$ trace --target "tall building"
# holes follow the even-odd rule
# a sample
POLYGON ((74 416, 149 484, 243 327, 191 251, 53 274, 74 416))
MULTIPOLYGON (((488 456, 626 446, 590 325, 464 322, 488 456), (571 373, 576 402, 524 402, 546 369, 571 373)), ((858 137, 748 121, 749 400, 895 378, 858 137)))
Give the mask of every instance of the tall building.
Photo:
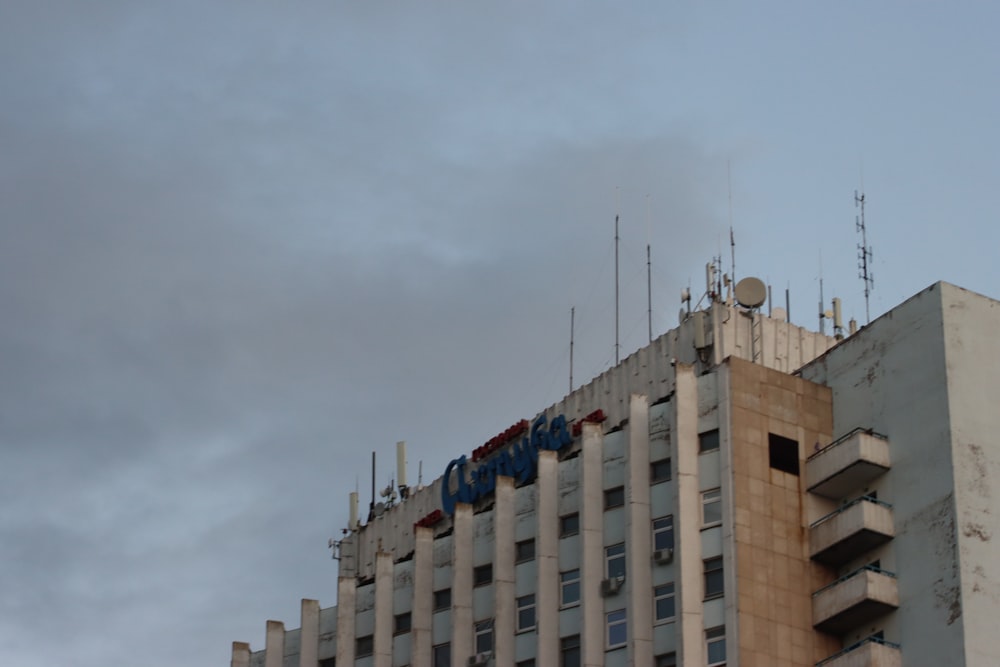
POLYGON ((915 665, 994 667, 1000 663, 1000 639, 993 630, 1000 611, 1000 550, 991 539, 1000 533, 1000 459, 997 360, 1000 302, 939 282, 840 341, 720 299, 551 407, 462 453, 427 488, 407 489, 403 500, 354 525, 339 546, 338 606, 325 609, 304 599, 300 629, 269 620, 264 650, 234 642, 232 667, 432 666, 639 666, 845 667, 915 665))

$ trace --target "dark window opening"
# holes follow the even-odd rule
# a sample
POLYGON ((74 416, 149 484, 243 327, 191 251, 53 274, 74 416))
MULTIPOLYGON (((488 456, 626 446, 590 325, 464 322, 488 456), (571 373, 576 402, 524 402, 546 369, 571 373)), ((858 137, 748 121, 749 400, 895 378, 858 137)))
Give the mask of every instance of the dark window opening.
POLYGON ((768 444, 769 442, 769 459, 770 467, 791 474, 799 476, 799 444, 797 441, 771 433, 769 433, 768 444))
POLYGON ((474 568, 473 577, 473 586, 483 586, 492 583, 492 564, 479 566, 474 568))
POLYGON ((605 509, 609 509, 624 506, 625 502, 625 494, 624 487, 618 487, 604 491, 604 505, 605 509))
POLYGON ((363 657, 372 655, 374 644, 372 635, 360 637, 356 638, 356 657, 363 657))
POLYGON ((714 429, 709 431, 699 434, 699 452, 703 453, 711 451, 718 450, 720 446, 720 434, 718 429, 714 429))
POLYGON ((434 611, 447 609, 451 607, 451 588, 439 590, 434 592, 433 605, 434 611))
POLYGON ((515 543, 515 562, 518 563, 529 561, 534 559, 535 555, 535 543, 534 539, 530 539, 515 543))
POLYGON ((650 481, 652 485, 660 482, 666 481, 671 479, 671 458, 666 458, 661 460, 652 462, 650 465, 650 481))
POLYGON ((560 517, 560 537, 566 537, 571 535, 575 535, 579 533, 579 513, 574 513, 560 517))
POLYGON ((581 644, 579 635, 572 635, 574 636, 565 637, 560 640, 560 667, 580 667, 581 663, 581 644))
POLYGON ((724 582, 723 559, 721 556, 704 560, 704 577, 705 599, 719 597, 724 594, 724 582))
POLYGON ((402 634, 410 631, 411 627, 411 613, 409 612, 399 614, 394 616, 394 634, 402 634))

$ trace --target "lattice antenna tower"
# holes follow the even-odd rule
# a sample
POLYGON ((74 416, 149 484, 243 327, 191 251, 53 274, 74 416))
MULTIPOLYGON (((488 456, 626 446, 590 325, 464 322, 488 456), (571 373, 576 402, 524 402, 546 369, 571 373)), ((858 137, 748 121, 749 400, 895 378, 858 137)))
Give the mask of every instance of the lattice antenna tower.
POLYGON ((855 204, 860 213, 856 215, 856 229, 861 235, 861 242, 858 246, 858 262, 859 278, 863 280, 866 311, 866 323, 870 323, 869 297, 874 285, 874 276, 870 269, 870 265, 873 257, 872 249, 867 241, 865 219, 865 196, 863 192, 859 195, 855 190, 855 204))

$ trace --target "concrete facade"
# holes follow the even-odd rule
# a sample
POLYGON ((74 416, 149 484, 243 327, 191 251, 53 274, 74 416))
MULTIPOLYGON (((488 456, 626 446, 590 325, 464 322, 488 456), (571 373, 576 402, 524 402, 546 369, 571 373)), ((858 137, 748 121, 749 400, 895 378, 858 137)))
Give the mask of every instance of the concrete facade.
POLYGON ((1000 477, 1000 445, 990 436, 1000 416, 989 404, 999 389, 989 361, 1000 351, 992 332, 1000 330, 1000 303, 939 282, 841 342, 718 301, 538 415, 520 435, 467 463, 467 482, 484 492, 443 515, 443 494, 461 493, 453 472, 352 531, 340 545, 338 606, 324 609, 304 599, 300 630, 269 621, 264 651, 234 642, 232 667, 402 667, 671 665, 769 667, 945 664, 981 667, 1000 664, 1000 642, 990 632, 1000 609, 1000 553, 991 539, 1000 532, 1000 516, 993 494, 1000 477), (533 464, 516 457, 521 436, 538 458, 533 464))

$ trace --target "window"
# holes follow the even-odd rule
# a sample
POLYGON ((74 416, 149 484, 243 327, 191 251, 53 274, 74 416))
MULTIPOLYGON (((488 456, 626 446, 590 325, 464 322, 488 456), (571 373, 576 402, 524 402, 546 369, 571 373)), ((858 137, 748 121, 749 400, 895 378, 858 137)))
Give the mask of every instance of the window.
POLYGON ((394 634, 402 634, 410 631, 411 627, 411 613, 409 612, 399 614, 394 616, 394 634))
POLYGON ((624 487, 617 487, 615 488, 606 490, 604 493, 604 506, 605 510, 624 506, 625 502, 625 496, 624 487))
POLYGON ((578 534, 579 532, 579 513, 573 513, 560 517, 560 537, 565 537, 578 534))
POLYGON ((722 513, 721 490, 717 488, 702 492, 703 516, 703 528, 710 527, 722 523, 722 513))
POLYGON ((560 598, 562 607, 567 607, 579 603, 580 597, 580 573, 579 569, 573 569, 560 573, 560 598))
POLYGON ((671 458, 666 458, 650 463, 650 483, 655 484, 661 482, 671 480, 671 458))
POLYGON ((486 620, 475 623, 475 649, 476 653, 483 653, 493 651, 493 619, 486 620))
POLYGON ((483 586, 492 583, 492 564, 479 566, 474 568, 473 577, 473 586, 483 586))
POLYGON ((324 659, 319 661, 319 667, 336 667, 336 660, 335 656, 330 658, 324 659))
POLYGON ((434 611, 437 611, 450 608, 451 604, 451 588, 439 590, 434 592, 433 603, 433 607, 434 611))
POLYGON ((580 639, 579 635, 568 636, 560 639, 560 667, 581 667, 581 658, 580 639))
POLYGON ((516 598, 517 615, 516 618, 516 633, 533 629, 536 625, 536 618, 535 595, 531 594, 516 598))
POLYGON ((725 634, 725 627, 722 626, 714 628, 705 631, 707 661, 708 667, 721 667, 725 665, 726 659, 725 634))
POLYGON ((451 656, 450 643, 445 643, 433 646, 433 667, 451 667, 451 656))
POLYGON ((612 649, 624 646, 627 642, 627 624, 626 609, 607 612, 606 617, 607 633, 606 631, 607 648, 612 649))
POLYGON ((795 440, 770 433, 768 435, 769 459, 770 467, 784 472, 798 476, 799 474, 799 443, 795 440))
POLYGON ((519 661, 515 664, 515 667, 535 667, 535 661, 532 657, 532 659, 528 659, 519 661))
POLYGON ((624 578, 626 571, 625 545, 624 543, 606 547, 606 574, 607 578, 624 578))
POLYGON ((705 599, 719 597, 724 594, 724 581, 723 558, 720 556, 703 560, 704 570, 704 577, 705 599))
POLYGON ((655 667, 677 667, 676 654, 674 651, 666 654, 656 655, 654 663, 655 667))
POLYGON ((699 453, 703 453, 718 450, 720 446, 720 436, 718 428, 699 434, 699 453))
POLYGON ((373 634, 356 638, 356 649, 355 653, 356 657, 365 657, 373 654, 373 634))
POLYGON ((521 541, 516 543, 515 548, 515 562, 519 563, 532 560, 535 556, 535 543, 534 539, 521 541))
POLYGON ((674 621, 675 615, 674 582, 669 583, 654 587, 654 618, 656 622, 665 622, 674 621))
POLYGON ((673 518, 671 514, 665 517, 659 518, 653 520, 653 546, 655 550, 670 549, 674 549, 674 535, 673 518))

